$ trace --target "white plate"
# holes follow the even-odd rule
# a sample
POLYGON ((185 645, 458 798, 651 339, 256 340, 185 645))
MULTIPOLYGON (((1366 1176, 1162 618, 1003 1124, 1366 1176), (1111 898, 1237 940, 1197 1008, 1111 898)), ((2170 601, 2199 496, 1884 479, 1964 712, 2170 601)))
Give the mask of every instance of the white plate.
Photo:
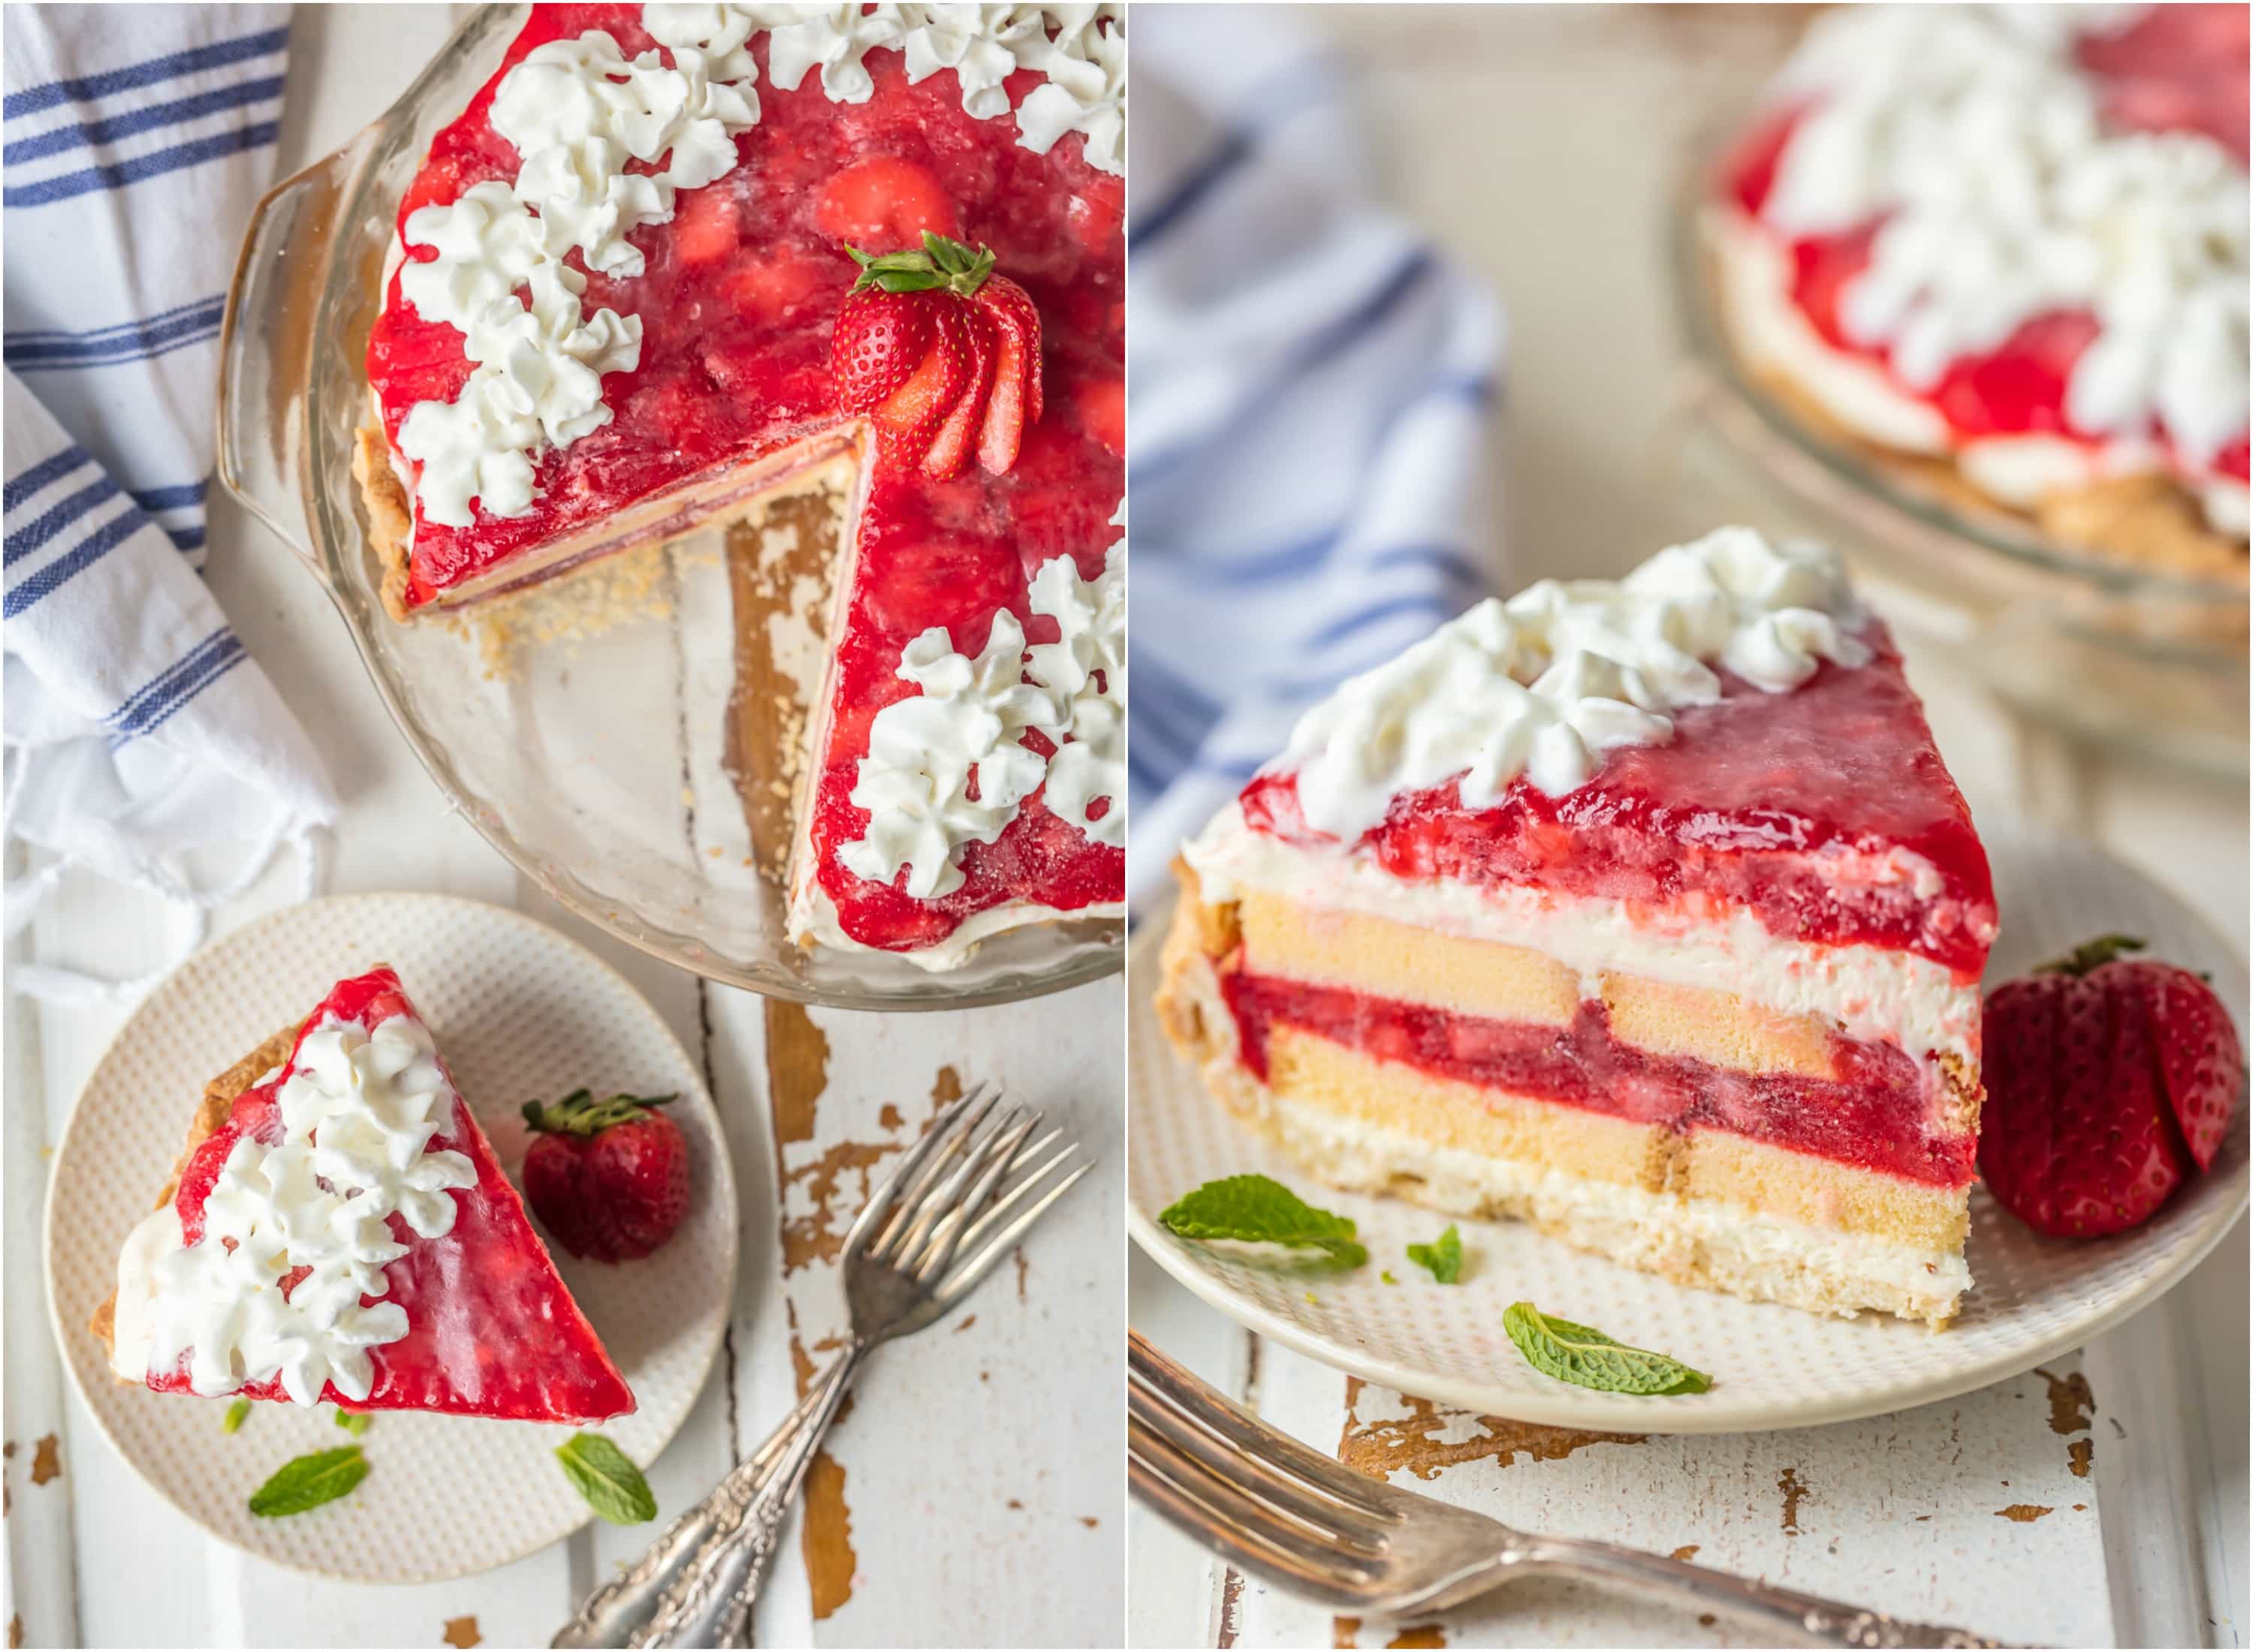
POLYGON ((582 947, 518 913, 446 896, 390 894, 331 898, 288 909, 202 950, 155 990, 129 1021, 87 1082, 55 1154, 46 1204, 45 1275, 56 1337, 78 1391, 110 1440, 144 1479, 197 1523, 241 1549, 310 1572, 372 1583, 437 1581, 501 1565, 569 1534, 590 1516, 552 1453, 572 1428, 394 1412, 377 1414, 362 1439, 373 1469, 350 1497, 294 1517, 258 1519, 247 1508, 249 1494, 289 1457, 347 1442, 327 1409, 261 1403, 233 1437, 220 1430, 227 1400, 159 1394, 115 1379, 87 1321, 110 1291, 120 1244, 168 1178, 203 1085, 284 1025, 302 1018, 338 980, 389 962, 434 1031, 463 1095, 513 1175, 527 1143, 519 1106, 579 1087, 680 1096, 670 1111, 687 1135, 694 1174, 691 1210, 679 1232, 653 1257, 615 1266, 555 1255, 570 1287, 632 1389, 639 1409, 599 1428, 643 1466, 660 1452, 687 1416, 719 1348, 732 1300, 737 1230, 736 1192, 721 1126, 696 1065, 653 1009, 622 976, 582 947))
MULTIPOLYGON (((1944 1333, 1876 1315, 1845 1321, 1691 1289, 1579 1252, 1516 1223, 1461 1223, 1475 1265, 1461 1285, 1440 1287, 1402 1255, 1405 1244, 1433 1238, 1448 1219, 1418 1205, 1329 1191, 1234 1121, 1165 1042, 1150 1005, 1165 913, 1145 922, 1130 954, 1130 1231, 1147 1251, 1197 1295, 1252 1329, 1329 1363, 1417 1396, 1539 1424, 1648 1432, 1706 1432, 1803 1426, 1868 1416, 1947 1398, 2008 1377, 2074 1348, 2158 1298, 2208 1251, 2246 1209, 2249 1118, 2241 1108, 2215 1164, 2141 1228, 2108 1241, 2073 1242, 2039 1237, 1975 1188, 1968 1257, 1975 1285, 1957 1322, 1944 1333), (1322 1275, 1273 1269, 1175 1238, 1153 1220, 1175 1196, 1210 1178, 1261 1171, 1356 1220, 1372 1259, 1354 1273, 1322 1275), (1501 1329, 1503 1309, 1521 1298, 1634 1345, 1663 1350, 1713 1375, 1713 1389, 1697 1396, 1636 1397, 1575 1388, 1533 1371, 1501 1329)), ((2137 872, 2089 847, 2001 833, 1987 834, 2005 932, 1991 959, 1990 981, 2012 977, 2097 933, 2119 931, 2148 940, 2153 956, 2206 971, 2244 1028, 2245 963, 2195 915, 2137 872)))

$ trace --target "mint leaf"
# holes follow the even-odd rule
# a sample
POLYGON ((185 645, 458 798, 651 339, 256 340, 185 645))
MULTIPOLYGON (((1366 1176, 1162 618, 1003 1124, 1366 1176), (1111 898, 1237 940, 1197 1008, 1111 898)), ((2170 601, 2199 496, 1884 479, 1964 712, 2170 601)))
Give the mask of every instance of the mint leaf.
POLYGON ((338 1407, 334 1410, 333 1419, 336 1425, 356 1437, 364 1435, 373 1420, 371 1416, 366 1413, 353 1413, 338 1407))
POLYGON ((1409 1260, 1429 1270, 1440 1284, 1454 1284, 1459 1282, 1463 1264, 1463 1252, 1457 1225, 1451 1223, 1433 1244, 1411 1244, 1406 1248, 1409 1260))
POLYGON ((1504 1311, 1503 1326, 1510 1338, 1533 1368, 1559 1380, 1594 1390, 1642 1395, 1671 1395, 1707 1391, 1711 1377, 1667 1356, 1621 1344, 1598 1330, 1543 1314, 1528 1302, 1517 1302, 1504 1311))
POLYGON ((1330 1266, 1343 1271, 1360 1266, 1368 1259, 1365 1248, 1356 1241, 1354 1220, 1307 1204, 1288 1188, 1264 1175, 1245 1175, 1210 1181, 1182 1196, 1158 1216, 1160 1224, 1183 1238, 1274 1244, 1289 1249, 1322 1252, 1330 1266))
POLYGON ((231 1435, 237 1432, 252 1411, 253 1402, 247 1398, 237 1398, 228 1407, 221 1424, 223 1432, 231 1435))
POLYGON ((582 1432, 555 1449, 567 1476, 598 1516, 613 1524, 633 1524, 653 1520, 658 1511, 656 1501, 640 1471, 618 1446, 603 1436, 582 1432))
POLYGON ((259 1517, 278 1517, 302 1513, 347 1495, 364 1480, 370 1467, 359 1445, 354 1444, 298 1457, 283 1465, 249 1498, 249 1511, 259 1517))

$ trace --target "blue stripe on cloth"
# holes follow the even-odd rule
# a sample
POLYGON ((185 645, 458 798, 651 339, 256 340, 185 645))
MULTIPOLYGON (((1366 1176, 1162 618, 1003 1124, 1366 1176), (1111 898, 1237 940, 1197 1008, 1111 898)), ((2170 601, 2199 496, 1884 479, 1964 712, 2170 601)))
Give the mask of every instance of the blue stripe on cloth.
POLYGON ((74 443, 61 451, 34 464, 4 483, 4 492, 0 492, 0 509, 10 513, 48 485, 89 463, 89 457, 83 448, 74 443))
POLYGON ((94 101, 117 92, 160 83, 204 70, 251 60, 282 51, 289 42, 286 26, 223 40, 111 71, 58 80, 6 94, 0 101, 0 115, 10 120, 73 101, 94 101))
POLYGON ((222 624, 127 698, 102 721, 122 732, 136 731, 146 726, 152 716, 178 695, 183 684, 218 657, 232 650, 239 653, 243 646, 230 626, 222 624))
POLYGON ((75 149, 110 143, 130 136, 282 96, 285 82, 283 76, 270 76, 136 110, 108 119, 88 122, 6 142, 0 157, 8 166, 24 164, 75 149))
POLYGON ((216 303, 223 306, 224 294, 194 300, 146 317, 136 318, 81 331, 58 330, 15 329, 5 335, 10 340, 33 343, 77 343, 102 339, 173 321, 194 312, 202 312, 216 303))
MULTIPOLYGON (((70 495, 18 527, 5 533, 3 549, 0 549, 0 566, 13 566, 21 559, 36 552, 79 519, 121 491, 115 481, 105 475, 87 486, 70 495)), ((127 515, 138 519, 138 511, 128 511, 127 515)))
POLYGON ((1443 600, 1435 594, 1426 593, 1392 599, 1340 617, 1308 638, 1307 645, 1313 649, 1326 649, 1371 627, 1405 615, 1415 615, 1433 627, 1448 617, 1450 611, 1443 600))
POLYGON ((143 728, 134 732, 114 735, 109 742, 113 749, 141 736, 153 732, 213 683, 248 659, 248 656, 239 645, 234 652, 213 663, 194 681, 185 686, 174 700, 143 728))
POLYGON ((113 164, 103 164, 21 185, 9 185, 0 191, 0 206, 17 208, 49 205, 96 191, 109 191, 216 158, 275 143, 278 138, 278 121, 267 121, 113 164))
POLYGON ((178 528, 164 526, 164 530, 178 551, 187 553, 202 548, 206 543, 207 530, 202 524, 178 528))
POLYGON ((1418 544, 1382 550, 1357 565, 1361 570, 1378 570, 1399 568, 1427 567, 1436 569, 1452 583, 1475 590, 1486 588, 1486 575, 1462 552, 1440 544, 1418 544))
POLYGON ((143 509, 154 512, 203 504, 207 495, 211 478, 206 477, 195 483, 145 490, 131 490, 131 496, 143 509))
POLYGON ((1269 380, 1262 394, 1247 398, 1238 415, 1173 450, 1132 461, 1135 485, 1148 485, 1188 460, 1217 449, 1232 434, 1241 418, 1270 408, 1280 395, 1282 387, 1322 364, 1384 322, 1440 269, 1440 264, 1428 247, 1417 247, 1368 298, 1316 333, 1269 380))
POLYGON ((0 356, 9 368, 20 372, 73 369, 151 358, 215 337, 222 323, 226 302, 224 294, 206 297, 144 321, 128 322, 80 335, 50 332, 10 333, 0 339, 0 356))
POLYGON ((0 609, 0 618, 14 618, 107 554, 149 519, 136 509, 128 509, 93 533, 72 550, 39 568, 17 585, 9 589, 0 609))
POLYGON ((1185 176, 1170 196, 1128 227, 1125 242, 1130 253, 1140 250, 1165 235, 1179 221, 1191 213, 1211 190, 1253 154, 1255 147, 1252 135, 1241 129, 1227 133, 1215 152, 1185 176))

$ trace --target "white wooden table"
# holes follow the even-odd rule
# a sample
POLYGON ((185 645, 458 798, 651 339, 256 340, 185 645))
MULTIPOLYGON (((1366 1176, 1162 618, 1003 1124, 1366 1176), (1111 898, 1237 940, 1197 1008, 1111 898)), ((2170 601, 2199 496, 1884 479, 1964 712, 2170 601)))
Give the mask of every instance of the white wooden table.
MULTIPOLYGON (((394 732, 328 603, 284 547, 215 493, 209 580, 231 621, 326 754, 346 811, 333 848, 331 890, 432 889, 513 907, 556 925, 617 965, 648 995, 707 1070, 744 1192, 743 1259, 730 1333, 714 1380, 649 1477, 666 1516, 694 1499, 785 1413, 843 1318, 831 1258, 868 1181, 958 1084, 984 1077, 1071 1107, 1098 1140, 1114 1133, 1123 1049, 1115 979, 1034 1002, 959 1014, 882 1016, 804 1010, 687 977, 562 914, 452 812, 394 732)), ((789 1539, 754 1623, 760 1645, 1117 1645, 1124 1614, 1119 1306, 1123 1288, 1119 1159, 1106 1147, 1101 1165, 981 1290, 955 1326, 875 1356, 811 1477, 807 1516, 789 1539)), ((109 1448, 68 1389, 54 1355, 38 1259, 46 1160, 79 1088, 126 1013, 41 1011, 9 1002, 5 1046, 6 1457, 9 1643, 35 1646, 542 1646, 579 1598, 660 1529, 596 1527, 500 1571, 443 1585, 383 1588, 315 1581, 221 1546, 161 1501, 109 1448)), ((388 104, 451 30, 449 7, 306 7, 297 11, 280 168, 286 173, 323 155, 388 104)), ((28 956, 126 976, 164 955, 162 914, 89 881, 66 886, 28 937, 28 956)), ((284 868, 219 917, 222 933, 289 899, 284 868)), ((184 1073, 180 1096, 152 1126, 173 1130, 206 1076, 184 1073)))
MULTIPOLYGON (((2239 1647, 2247 1635, 2247 1246, 2243 1223, 2181 1288, 2075 1359, 1946 1405, 1834 1428, 1761 1435, 1613 1440, 1448 1411, 1354 1380, 1238 1329, 1138 1255, 1130 1269, 1129 1319, 1178 1358, 1309 1444, 1394 1480, 1538 1529, 1622 1539, 2024 1643, 2239 1647)), ((1495 440, 1507 519, 1509 588, 1546 575, 1621 572, 1650 550, 1713 523, 1682 519, 1683 502, 1646 484, 1668 401, 1673 347, 1663 275, 1661 205, 1687 131, 1712 99, 1713 77, 1771 59, 1796 20, 1749 8, 1343 8, 1311 14, 1360 80, 1389 198, 1502 291, 1508 309, 1507 427, 1495 440)), ((2243 947, 2247 937, 2248 821, 2243 781, 2207 782, 2098 757, 2015 721, 1946 664, 1912 652, 1909 664, 1952 766, 1982 820, 2014 813, 2094 838, 2194 903, 2243 947)), ((1147 1646, 1729 1645, 1733 1628, 1570 1588, 1534 1586, 1434 1621, 1354 1623, 1236 1577, 1138 1507, 1130 1513, 1130 1644, 1147 1646)))

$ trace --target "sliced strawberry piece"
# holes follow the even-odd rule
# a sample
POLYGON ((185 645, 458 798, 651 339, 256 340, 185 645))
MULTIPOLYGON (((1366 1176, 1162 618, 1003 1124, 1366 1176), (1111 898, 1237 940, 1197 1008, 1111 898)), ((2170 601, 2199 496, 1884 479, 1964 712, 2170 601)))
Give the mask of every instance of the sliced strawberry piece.
POLYGON ((1006 473, 1015 463, 1026 425, 1038 422, 1042 410, 1040 321, 1036 308, 1021 286, 1007 278, 994 275, 980 286, 974 300, 993 324, 998 342, 994 386, 979 435, 978 455, 980 464, 992 474, 1006 473))
POLYGON ((974 347, 959 304, 944 299, 932 303, 933 338, 930 347, 910 378, 873 410, 871 416, 879 434, 880 457, 901 467, 913 467, 923 460, 939 429, 956 407, 970 380, 974 347))
POLYGON ((2243 1091, 2246 1071, 2243 1045, 2226 1008, 2207 984, 2189 972, 2166 965, 2129 965, 2113 966, 2139 972, 2154 1031, 2158 1059, 2165 1081, 2167 1100, 2190 1154, 2201 1171, 2210 1168, 2243 1091))
POLYGON ((839 171, 824 187, 814 209, 817 225, 836 240, 885 252, 916 247, 926 232, 950 237, 959 235, 958 213, 943 184, 928 168, 895 156, 870 156, 839 171))
POLYGON ((676 199, 676 219, 672 243, 682 264, 694 265, 715 261, 729 255, 740 241, 736 200, 721 186, 715 185, 681 192, 676 199))
POLYGON ((942 333, 951 325, 959 329, 967 364, 965 383, 953 406, 934 436, 922 460, 922 471, 934 480, 949 480, 965 468, 976 442, 993 386, 998 353, 996 330, 985 311, 956 299, 942 309, 942 333))
POLYGON ((896 294, 868 287, 850 293, 840 310, 833 334, 832 371, 837 385, 840 407, 848 413, 866 412, 877 407, 910 380, 930 351, 936 334, 938 302, 921 293, 896 294))

